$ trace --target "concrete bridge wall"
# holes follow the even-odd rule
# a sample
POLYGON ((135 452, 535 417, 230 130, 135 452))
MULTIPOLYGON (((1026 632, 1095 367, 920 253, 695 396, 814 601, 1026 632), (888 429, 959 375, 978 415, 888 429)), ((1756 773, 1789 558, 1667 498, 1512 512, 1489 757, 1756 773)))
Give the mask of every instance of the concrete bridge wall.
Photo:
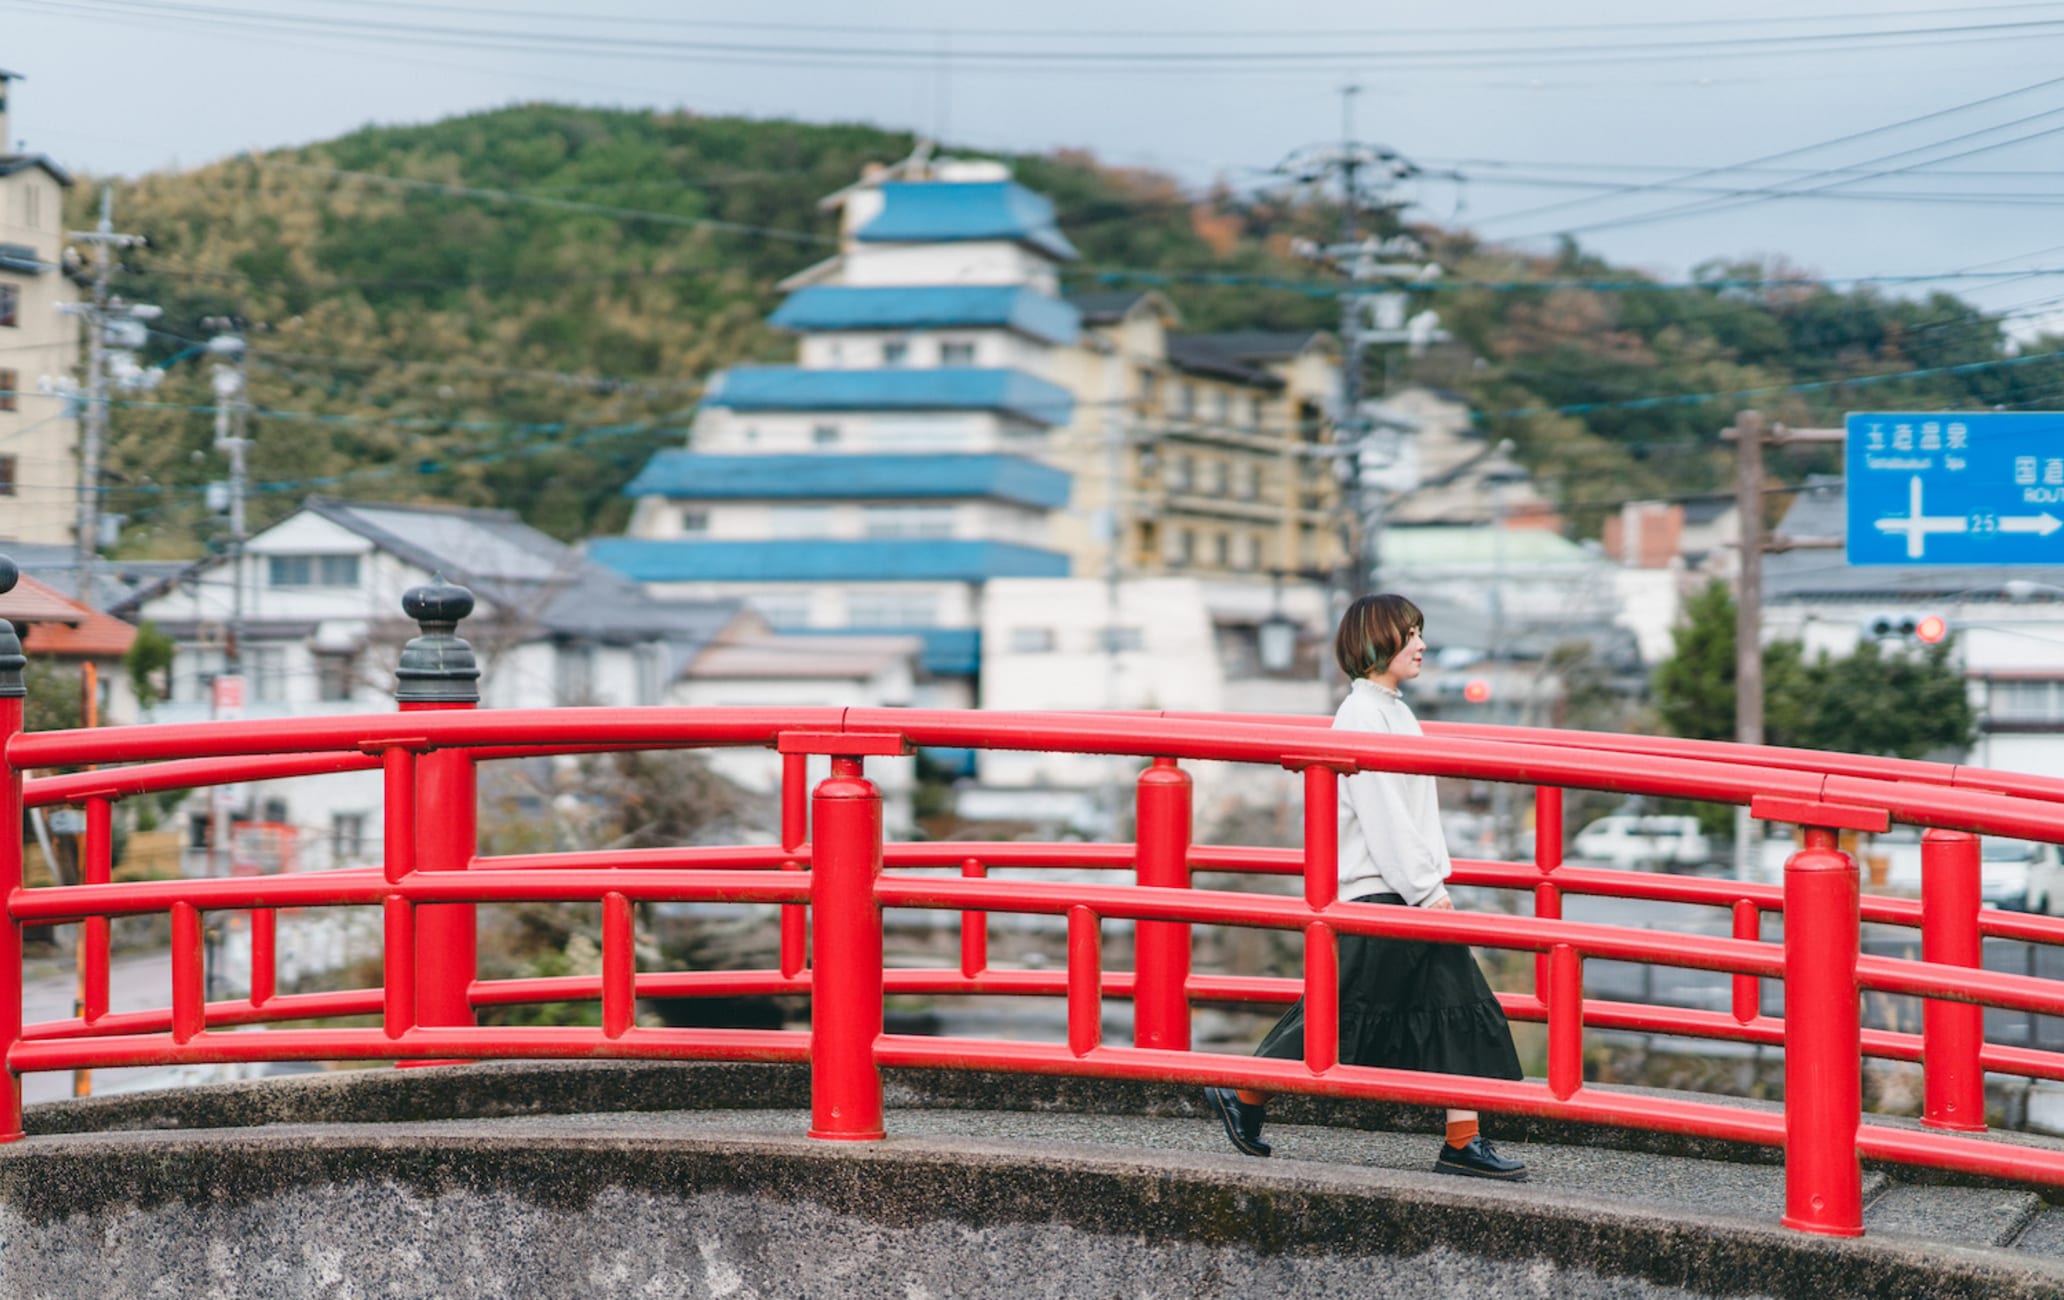
MULTIPOLYGON (((0 1294, 11 1296, 892 1296, 1559 1296, 2055 1294, 2056 1278, 2016 1272, 1978 1250, 1808 1238, 1739 1220, 1723 1222, 1383 1170, 1024 1141, 1018 1129, 988 1141, 901 1136, 883 1144, 831 1144, 790 1136, 678 1127, 668 1108, 779 1108, 799 1103, 806 1078, 789 1067, 560 1066, 366 1072, 36 1107, 29 1141, 0 1152, 0 1294)), ((1013 1083, 1049 1108, 1186 1107, 1167 1091, 1023 1080, 918 1075, 897 1079, 893 1099, 905 1105, 999 1104, 1013 1083)))

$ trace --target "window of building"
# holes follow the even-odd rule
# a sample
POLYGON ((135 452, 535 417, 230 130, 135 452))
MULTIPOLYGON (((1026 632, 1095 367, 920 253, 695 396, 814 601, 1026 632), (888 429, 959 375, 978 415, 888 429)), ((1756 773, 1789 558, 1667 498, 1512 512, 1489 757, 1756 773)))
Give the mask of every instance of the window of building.
POLYGON ((1228 390, 1220 389, 1215 392, 1215 417, 1218 423, 1223 426, 1230 426, 1232 419, 1232 395, 1228 390))
POLYGON ((1215 497, 1222 498, 1227 495, 1228 477, 1228 466, 1224 460, 1214 460, 1209 463, 1209 494, 1215 497))
POLYGON ((555 685, 558 705, 585 705, 595 703, 595 647, 591 644, 560 644, 555 657, 555 685))
POLYGON ((1104 653, 1124 653, 1141 651, 1144 642, 1143 629, 1136 627, 1108 627, 1101 629, 1100 644, 1104 653))
POLYGON ((0 282, 0 327, 17 327, 19 323, 20 290, 18 286, 10 283, 0 282))
POLYGON ((769 534, 776 538, 819 538, 832 536, 835 517, 832 508, 824 506, 774 506, 768 508, 769 534))
POLYGON ((355 657, 347 653, 316 653, 314 658, 318 698, 323 701, 345 701, 352 698, 356 669, 355 657))
POLYGON ((1155 401, 1158 390, 1158 375, 1150 368, 1140 368, 1137 373, 1139 385, 1138 400, 1143 404, 1151 405, 1155 401))
POLYGON ((811 601, 807 593, 776 592, 756 594, 747 598, 747 603, 774 628, 800 628, 809 626, 811 601))
POLYGON ((1169 463, 1169 478, 1168 485, 1171 491, 1188 492, 1194 483, 1196 470, 1194 457, 1186 453, 1172 458, 1169 463))
POLYGON ((19 373, 13 369, 0 369, 0 411, 14 411, 18 409, 19 373))
POLYGON ((840 439, 840 431, 838 426, 834 424, 820 424, 813 427, 812 434, 813 445, 820 446, 836 445, 840 439))
POLYGON ((1264 424, 1264 402, 1259 396, 1248 399, 1248 425, 1252 428, 1258 429, 1264 424))
POLYGON ((975 345, 968 341, 950 341, 940 343, 939 364, 943 367, 972 367, 975 363, 975 345))
POLYGON ((956 511, 953 506, 869 506, 864 511, 863 534, 869 538, 951 538, 955 533, 956 511))
POLYGON ((32 230, 40 230, 43 224, 41 216, 42 196, 39 185, 31 184, 23 190, 23 208, 25 225, 32 230))
POLYGON ((1011 652, 1018 654, 1036 654, 1052 652, 1055 646, 1055 634, 1051 627, 1016 627, 1011 630, 1009 642, 1011 652))
POLYGON ((331 819, 331 846, 332 866, 342 866, 355 862, 363 855, 365 848, 366 815, 362 812, 335 812, 331 819))
POLYGON ((1231 567, 1231 538, 1229 534, 1220 533, 1215 536, 1214 546, 1215 562, 1217 567, 1223 569, 1231 567))
POLYGON ((1237 475, 1238 495, 1242 500, 1252 501, 1259 497, 1260 471, 1258 466, 1249 462, 1240 464, 1237 475))
POLYGON ((1176 547, 1171 561, 1178 566, 1188 565, 1194 562, 1196 550, 1196 539, 1194 531, 1186 528, 1178 531, 1176 535, 1176 547))
POLYGON ((251 699, 264 703, 282 703, 286 697, 286 656, 284 647, 276 645, 252 645, 242 652, 242 666, 251 699))
POLYGON ((708 532, 710 521, 708 510, 684 509, 678 512, 678 530, 684 534, 699 534, 708 532))
POLYGON ((891 367, 902 366, 908 363, 909 347, 907 340, 886 340, 882 345, 882 365, 891 367))
POLYGON ((275 555, 268 557, 268 583, 274 587, 321 587, 332 588, 357 586, 359 579, 359 557, 352 555, 275 555))
POLYGON ((937 626, 939 618, 938 596, 931 592, 867 591, 856 590, 848 593, 846 600, 848 626, 855 628, 900 628, 937 626))
POLYGON ((1251 571, 1260 570, 1263 566, 1264 541, 1260 534, 1251 534, 1246 538, 1244 567, 1251 571))
POLYGON ((1996 681, 1991 683, 1987 712, 1993 720, 2024 722, 2064 722, 2064 682, 2048 681, 1996 681))
POLYGON ((0 496, 15 496, 17 492, 17 457, 10 455, 0 455, 0 496))
POLYGON ((1184 383, 1178 386, 1178 414, 1185 418, 1195 417, 1197 405, 1197 394, 1195 384, 1184 383))

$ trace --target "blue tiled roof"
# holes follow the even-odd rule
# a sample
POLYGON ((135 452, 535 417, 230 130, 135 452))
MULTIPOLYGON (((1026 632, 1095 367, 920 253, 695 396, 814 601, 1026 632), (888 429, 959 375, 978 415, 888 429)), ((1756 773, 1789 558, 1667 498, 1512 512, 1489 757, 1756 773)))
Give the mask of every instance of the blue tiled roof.
POLYGON ((704 404, 748 411, 993 410, 1045 425, 1062 425, 1072 417, 1073 397, 1067 389, 1024 372, 1007 369, 953 368, 925 369, 818 370, 789 366, 740 366, 714 375, 704 404))
POLYGON ((996 578, 1068 576, 1066 554, 1012 543, 951 539, 880 539, 658 540, 606 537, 587 544, 591 558, 639 582, 909 581, 914 580, 978 582, 996 578))
POLYGON ((682 500, 911 499, 988 498, 1045 508, 1064 507, 1070 495, 1069 474, 1021 457, 999 454, 950 455, 824 454, 716 455, 671 449, 657 453, 623 491, 629 496, 657 495, 682 500))
POLYGON ((922 243, 979 240, 1004 240, 1028 244, 1055 258, 1071 260, 1079 255, 1058 229, 1051 201, 1013 181, 987 182, 896 182, 883 185, 884 209, 855 233, 862 242, 922 243))
POLYGON ((1081 314, 1071 303, 1022 285, 877 287, 824 285, 805 288, 790 296, 768 320, 772 325, 793 330, 906 330, 963 327, 1007 328, 1043 341, 1066 346, 1078 340, 1081 314))
POLYGON ((922 641, 921 662, 926 672, 934 676, 972 677, 978 675, 980 632, 975 628, 912 627, 826 628, 779 628, 781 636, 853 636, 857 635, 916 636, 922 641))

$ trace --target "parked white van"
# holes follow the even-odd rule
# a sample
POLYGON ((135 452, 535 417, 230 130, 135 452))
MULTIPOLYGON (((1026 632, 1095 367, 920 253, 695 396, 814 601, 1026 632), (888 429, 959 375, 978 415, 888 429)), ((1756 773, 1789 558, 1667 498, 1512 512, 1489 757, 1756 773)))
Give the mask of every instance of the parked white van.
POLYGON ((1696 818, 1688 815, 1620 815, 1608 816, 1586 825, 1576 836, 1572 845, 1578 858, 1623 868, 1704 864, 1712 858, 1710 840, 1700 831, 1696 818))
POLYGON ((2029 911, 2064 915, 2064 854, 2058 844, 1987 836, 1981 845, 1981 871, 1984 877, 1989 901, 1994 873, 2010 863, 2025 882, 2025 895, 2020 905, 2029 911))

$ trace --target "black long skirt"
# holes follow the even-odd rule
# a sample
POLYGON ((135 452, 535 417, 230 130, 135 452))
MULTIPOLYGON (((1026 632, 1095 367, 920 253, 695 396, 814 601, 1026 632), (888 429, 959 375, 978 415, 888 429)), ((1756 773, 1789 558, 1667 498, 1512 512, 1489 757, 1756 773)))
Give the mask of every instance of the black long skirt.
MULTIPOLYGON (((1339 1059, 1346 1064, 1517 1080, 1524 1077, 1504 1012, 1466 945, 1344 934, 1339 939, 1339 1059)), ((1255 1055, 1301 1060, 1304 1053, 1304 1002, 1300 998, 1265 1037, 1255 1055)), ((1401 895, 1387 892, 1355 901, 1402 906, 1401 895)))

